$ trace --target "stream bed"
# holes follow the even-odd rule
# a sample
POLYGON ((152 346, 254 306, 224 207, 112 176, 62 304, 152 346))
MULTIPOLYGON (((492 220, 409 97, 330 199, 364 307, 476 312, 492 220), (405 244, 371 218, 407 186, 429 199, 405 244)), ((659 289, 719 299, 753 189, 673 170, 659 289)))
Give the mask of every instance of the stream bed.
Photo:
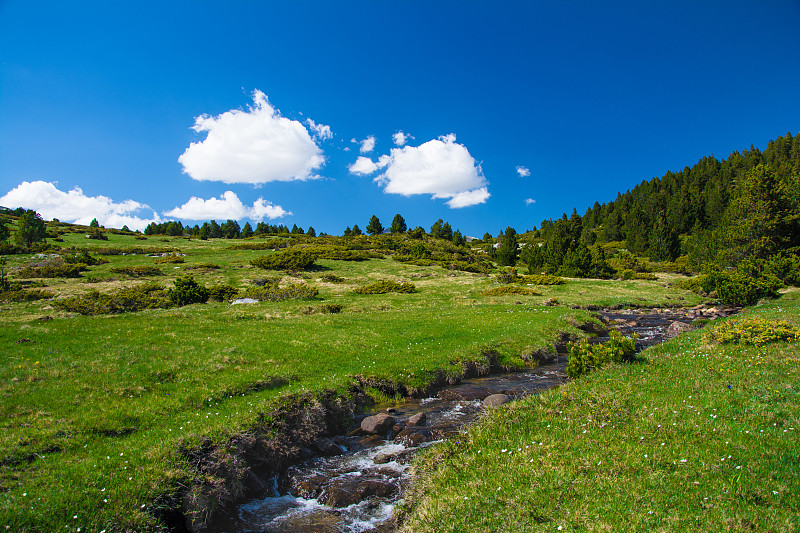
MULTIPOLYGON (((447 438, 455 438, 489 406, 558 386, 566 380, 567 354, 559 354, 553 362, 524 371, 463 380, 457 385, 441 389, 435 397, 416 399, 364 414, 350 433, 325 439, 316 445, 323 453, 291 467, 281 475, 273 478, 269 492, 238 507, 238 512, 214 529, 231 533, 257 532, 270 533, 306 532, 389 532, 395 530, 391 512, 402 499, 405 488, 410 481, 410 465, 417 451, 447 438)), ((698 318, 714 318, 731 314, 738 310, 706 310, 696 309, 658 309, 638 311, 600 311, 603 321, 628 336, 637 333, 637 350, 657 344, 670 337, 692 328, 691 322, 698 318)))

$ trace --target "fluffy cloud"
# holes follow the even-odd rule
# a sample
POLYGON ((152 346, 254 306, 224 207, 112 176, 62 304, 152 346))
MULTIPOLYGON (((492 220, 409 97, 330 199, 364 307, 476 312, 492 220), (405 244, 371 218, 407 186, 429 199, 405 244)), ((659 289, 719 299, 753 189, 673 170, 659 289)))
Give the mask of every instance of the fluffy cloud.
POLYGON ((320 140, 320 141, 324 141, 333 138, 333 134, 331 130, 330 126, 322 124, 316 124, 312 119, 308 118, 305 122, 314 133, 314 137, 320 140))
MULTIPOLYGON (((193 129, 198 132, 208 132, 204 141, 192 143, 178 159, 187 174, 195 180, 234 183, 260 184, 275 181, 305 180, 316 177, 313 172, 324 164, 322 152, 302 123, 281 116, 279 111, 271 106, 264 92, 256 90, 253 94, 253 104, 247 111, 231 110, 215 117, 204 115, 197 117, 193 129)), ((330 134, 329 126, 317 125, 309 120, 309 124, 317 137, 321 139, 330 134)))
POLYGON ((526 198, 525 201, 526 206, 529 206, 536 203, 536 200, 531 198, 526 198))
POLYGON ((429 194, 434 198, 447 198, 450 208, 458 208, 485 203, 490 195, 487 188, 487 181, 483 175, 480 167, 472 157, 465 146, 455 142, 456 138, 453 133, 427 142, 417 147, 406 146, 392 149, 389 156, 382 156, 382 162, 387 170, 374 180, 384 186, 384 192, 404 195, 429 194))
POLYGON ((166 216, 183 219, 194 220, 225 220, 229 219, 238 220, 245 218, 256 221, 279 218, 291 214, 280 206, 274 205, 260 198, 254 202, 252 207, 245 206, 234 192, 227 191, 218 198, 203 199, 196 197, 192 197, 184 204, 164 213, 166 216))
POLYGON ((527 177, 531 175, 531 173, 529 169, 523 166, 516 166, 516 170, 520 177, 527 177))
POLYGON ((11 208, 22 207, 35 210, 46 220, 56 218, 62 221, 88 226, 95 217, 102 226, 117 228, 127 225, 131 230, 143 230, 150 222, 161 222, 161 219, 154 211, 149 219, 136 216, 137 212, 150 209, 147 205, 129 199, 119 203, 105 196, 86 196, 80 188, 76 187, 67 192, 59 190, 53 183, 43 181, 23 182, 0 198, 0 204, 11 208))
POLYGON ((351 164, 348 169, 351 173, 359 175, 365 175, 370 174, 378 170, 378 166, 370 158, 362 156, 359 156, 355 163, 351 164))
POLYGON ((405 145, 410 139, 414 139, 414 137, 410 135, 405 133, 401 130, 393 134, 393 140, 394 144, 401 147, 405 145))
POLYGON ((360 152, 363 153, 368 153, 374 150, 376 139, 375 137, 371 135, 361 141, 360 152))

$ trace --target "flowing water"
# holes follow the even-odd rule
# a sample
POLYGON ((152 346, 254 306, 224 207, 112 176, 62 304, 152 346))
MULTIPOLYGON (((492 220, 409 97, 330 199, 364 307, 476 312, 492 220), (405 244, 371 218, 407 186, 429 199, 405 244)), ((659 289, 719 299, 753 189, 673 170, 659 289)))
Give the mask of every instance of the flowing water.
MULTIPOLYGON (((482 400, 493 394, 503 394, 516 398, 554 387, 565 381, 566 354, 560 354, 553 363, 517 373, 495 375, 465 380, 459 384, 442 390, 434 397, 412 400, 387 410, 398 422, 387 435, 367 435, 355 430, 347 436, 332 437, 332 455, 317 457, 290 468, 283 475, 275 477, 268 493, 239 507, 237 515, 231 517, 221 530, 232 532, 388 532, 393 530, 391 518, 393 507, 402 500, 404 488, 408 484, 410 464, 415 452, 446 438, 457 438, 467 425, 475 421, 483 409, 482 400), (404 424, 412 417, 423 413, 424 421, 417 425, 404 424)), ((694 316, 682 310, 654 310, 650 312, 602 312, 605 321, 626 335, 638 334, 637 348, 641 350, 664 340, 675 322, 689 324, 694 316)))

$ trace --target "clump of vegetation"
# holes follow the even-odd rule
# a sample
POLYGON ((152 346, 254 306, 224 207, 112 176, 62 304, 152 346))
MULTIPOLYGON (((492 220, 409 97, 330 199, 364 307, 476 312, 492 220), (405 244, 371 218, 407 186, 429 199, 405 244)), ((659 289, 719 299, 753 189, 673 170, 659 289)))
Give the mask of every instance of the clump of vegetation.
POLYGON ((480 261, 472 262, 453 260, 455 261, 439 261, 439 265, 448 270, 457 270, 467 272, 482 274, 488 274, 493 268, 491 264, 487 261, 480 261))
POLYGON ((336 314, 340 313, 344 306, 340 304, 332 304, 325 304, 315 307, 308 307, 300 312, 305 315, 320 314, 336 314))
POLYGON ((191 274, 184 277, 180 277, 175 280, 175 286, 167 291, 167 296, 171 304, 175 306, 181 306, 196 303, 204 303, 209 299, 210 295, 209 290, 197 282, 191 274))
POLYGON ((300 271, 309 269, 313 265, 317 258, 316 254, 302 250, 286 250, 252 260, 251 265, 268 270, 300 271))
POLYGON ((113 273, 126 275, 132 277, 137 277, 156 276, 163 275, 163 273, 158 267, 150 266, 125 266, 121 267, 113 267, 109 269, 113 273))
POLYGON ((704 335, 708 342, 723 344, 747 344, 761 346, 774 342, 781 342, 796 343, 800 342, 800 329, 784 320, 771 320, 760 317, 747 317, 738 319, 734 319, 718 324, 704 335))
POLYGON ((104 256, 109 255, 111 256, 122 255, 151 254, 166 253, 177 253, 180 251, 173 247, 159 247, 123 246, 117 247, 99 247, 92 250, 95 254, 104 256))
POLYGON ((346 281, 344 278, 332 273, 324 273, 320 279, 325 282, 332 283, 343 283, 346 281))
POLYGON ((124 288, 111 293, 102 293, 92 290, 83 295, 54 301, 53 306, 68 311, 88 315, 112 314, 170 307, 171 303, 168 298, 163 286, 155 283, 147 283, 134 287, 124 288))
POLYGON ((505 285, 503 286, 497 287, 487 290, 482 293, 485 296, 500 296, 513 295, 536 296, 541 294, 530 288, 513 285, 505 285))
POLYGON ((13 302, 34 301, 53 298, 54 294, 48 291, 37 289, 22 289, 13 287, 9 290, 0 291, 0 302, 13 302))
POLYGON ((257 242, 247 242, 239 243, 229 246, 228 249, 233 250, 276 250, 285 246, 285 241, 281 239, 271 239, 267 241, 257 242))
POLYGON ((654 280, 658 279, 656 275, 650 272, 637 272, 631 269, 623 269, 619 275, 620 279, 625 280, 654 280))
POLYGON ((292 284, 281 287, 276 284, 269 284, 262 287, 250 287, 245 290, 244 297, 255 299, 261 301, 279 301, 291 299, 308 299, 315 298, 319 293, 318 289, 304 284, 292 284))
POLYGON ((566 371, 568 376, 573 378, 601 367, 611 362, 623 362, 632 360, 635 353, 635 346, 637 335, 627 338, 622 336, 618 331, 612 330, 608 341, 601 344, 594 344, 585 339, 579 343, 568 343, 569 359, 566 371))
POLYGON ((80 276, 80 272, 87 271, 87 266, 82 263, 77 263, 69 264, 59 260, 45 262, 36 266, 28 266, 21 269, 16 272, 17 278, 76 278, 80 276))
POLYGON ((63 254, 61 257, 64 262, 70 264, 76 264, 81 263, 89 266, 93 266, 110 263, 106 258, 92 256, 87 250, 83 249, 74 254, 63 254))
POLYGON ((163 256, 155 259, 155 264, 180 264, 185 262, 184 257, 179 255, 173 254, 163 256))
POLYGON ((240 291, 236 287, 229 285, 217 285, 215 286, 208 287, 209 295, 209 300, 214 301, 226 301, 231 300, 237 297, 240 291))
POLYGON ((388 280, 384 280, 356 288, 353 292, 360 294, 374 294, 397 293, 412 293, 416 292, 416 288, 414 284, 410 282, 397 282, 388 280))
POLYGON ((221 266, 213 263, 198 263, 184 267, 184 270, 193 270, 204 271, 217 270, 221 269, 221 266))
POLYGON ((681 279, 674 282, 671 285, 678 288, 691 291, 699 294, 702 290, 702 281, 705 276, 701 276, 697 276, 686 278, 681 279))
POLYGON ((531 275, 520 276, 520 283, 548 286, 565 284, 566 282, 564 279, 558 276, 548 275, 539 275, 535 274, 531 275))
POLYGON ((775 298, 778 294, 778 290, 784 285, 776 278, 768 274, 764 274, 756 277, 740 271, 728 272, 712 271, 702 279, 702 288, 707 293, 716 292, 719 299, 724 305, 739 306, 755 305, 761 298, 775 298))

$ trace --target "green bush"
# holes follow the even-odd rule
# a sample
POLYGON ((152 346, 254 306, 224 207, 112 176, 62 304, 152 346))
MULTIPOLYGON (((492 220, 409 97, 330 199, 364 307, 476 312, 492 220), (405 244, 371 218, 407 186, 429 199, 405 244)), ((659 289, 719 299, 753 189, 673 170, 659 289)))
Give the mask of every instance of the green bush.
POLYGON ((773 276, 766 274, 759 276, 753 276, 739 271, 729 272, 712 271, 705 276, 701 282, 702 289, 707 293, 716 292, 721 303, 733 306, 746 306, 756 304, 760 299, 777 297, 778 291, 782 286, 782 282, 773 276))
POLYGON ((630 269, 626 269, 621 271, 620 275, 620 279, 625 280, 655 280, 658 278, 655 274, 648 272, 637 272, 630 269))
POLYGON ((701 275, 688 278, 684 278, 676 281, 672 283, 672 286, 677 287, 684 290, 688 290, 697 293, 703 291, 702 282, 705 276, 701 275))
POLYGON ((262 287, 250 287, 245 290, 244 297, 255 299, 261 301, 280 301, 290 299, 308 299, 316 297, 319 293, 318 289, 304 284, 292 284, 282 287, 280 287, 275 284, 270 284, 262 287))
POLYGON ((124 267, 113 267, 109 269, 113 273, 126 275, 132 277, 139 277, 163 275, 163 272, 158 267, 150 266, 126 266, 124 267))
POLYGON ((332 283, 344 283, 345 279, 344 278, 339 276, 332 273, 326 273, 321 276, 321 280, 325 282, 332 283))
POLYGON ((417 291, 413 283, 407 282, 399 282, 384 280, 385 281, 380 281, 354 289, 354 292, 360 294, 374 294, 397 293, 413 293, 417 291))
POLYGON ((800 343, 800 329, 786 321, 772 320, 759 317, 745 317, 726 321, 719 324, 705 334, 706 341, 718 343, 748 344, 762 346, 769 343, 776 342, 800 343))
POLYGON ((217 285, 215 286, 208 287, 209 295, 209 300, 216 301, 226 301, 231 300, 237 297, 239 293, 239 289, 230 285, 217 285))
POLYGON ((537 275, 532 275, 520 276, 520 280, 519 283, 527 284, 542 285, 544 286, 559 285, 565 284, 567 282, 562 278, 557 276, 549 275, 537 275))
POLYGON ((185 262, 184 257, 173 254, 163 256, 155 259, 155 264, 180 264, 185 262))
POLYGON ((516 295, 520 295, 535 296, 541 294, 529 288, 512 285, 505 285, 503 286, 497 287, 487 290, 482 293, 485 296, 493 296, 516 295))
POLYGON ((20 278, 76 278, 80 276, 80 272, 87 271, 87 265, 80 263, 69 264, 52 262, 41 266, 31 266, 23 268, 16 272, 16 276, 20 278))
POLYGON ((317 307, 308 307, 300 312, 305 315, 322 314, 336 314, 341 312, 343 305, 339 304, 324 304, 317 307))
POLYGON ((251 265, 268 270, 280 270, 297 271, 309 269, 317 259, 317 255, 313 253, 301 250, 288 250, 284 251, 280 251, 270 255, 260 257, 251 261, 251 265))
POLYGON ((204 303, 208 300, 210 295, 208 289, 198 283, 191 275, 186 275, 188 276, 176 278, 174 288, 168 290, 167 295, 171 304, 175 306, 181 306, 196 303, 204 303))
POLYGON ((611 362, 622 362, 632 360, 635 353, 636 334, 629 338, 623 337, 617 330, 612 330, 608 341, 601 344, 594 344, 585 339, 579 343, 568 343, 569 358, 566 371, 568 376, 572 378, 599 368, 611 362))
POLYGON ((483 274, 487 274, 494 268, 489 262, 485 261, 471 262, 453 260, 455 261, 440 261, 439 265, 448 270, 457 270, 467 272, 483 274))
POLYGON ((66 263, 71 264, 76 264, 81 263, 90 266, 105 264, 109 263, 108 260, 101 257, 94 257, 85 249, 73 254, 65 254, 61 256, 62 260, 66 263))
POLYGON ((35 289, 22 290, 22 289, 0 291, 0 302, 13 302, 32 301, 53 298, 54 294, 45 290, 35 289))
POLYGON ((68 311, 88 315, 112 314, 137 311, 148 309, 167 308, 171 305, 162 286, 154 283, 147 283, 134 287, 121 289, 115 292, 102 294, 95 290, 90 291, 84 295, 54 301, 53 306, 68 311))

